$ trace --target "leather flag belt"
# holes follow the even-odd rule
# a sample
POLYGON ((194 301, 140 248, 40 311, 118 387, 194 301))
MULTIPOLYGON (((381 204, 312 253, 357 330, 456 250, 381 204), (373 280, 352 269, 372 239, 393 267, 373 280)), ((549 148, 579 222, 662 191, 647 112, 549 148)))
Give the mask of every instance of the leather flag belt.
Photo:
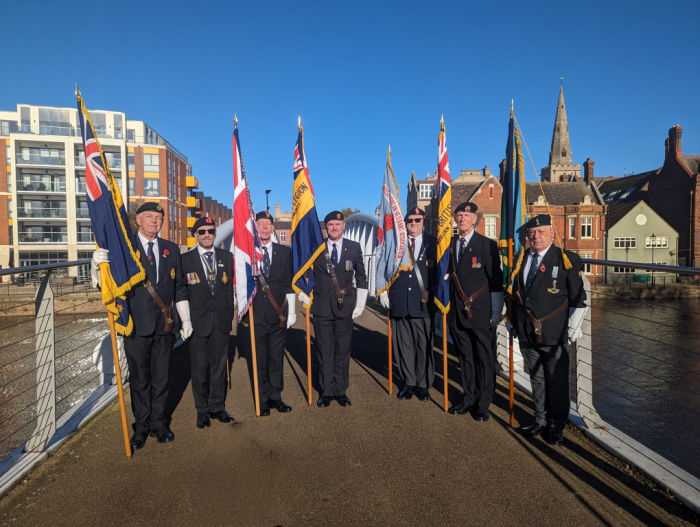
POLYGON ((172 314, 172 310, 173 306, 172 303, 166 307, 163 301, 153 287, 150 281, 146 280, 143 284, 144 286, 163 313, 165 320, 165 324, 163 330, 164 332, 168 333, 171 331, 173 322, 172 314))
POLYGON ((568 298, 556 309, 547 315, 538 319, 534 315, 530 309, 526 307, 519 293, 518 294, 518 299, 524 308, 528 318, 532 321, 534 328, 534 332, 536 336, 536 342, 541 343, 543 339, 542 336, 542 324, 554 318, 566 310, 569 304, 568 298))
POLYGON ((283 313, 284 308, 287 302, 286 295, 281 307, 277 303, 274 297, 271 292, 268 282, 265 278, 263 273, 260 273, 258 277, 262 287, 263 292, 265 293, 272 307, 278 315, 279 321, 279 328, 285 328, 286 318, 283 313))
POLYGON ((472 303, 480 296, 490 289, 488 281, 478 290, 467 297, 467 296, 461 286, 456 270, 457 270, 457 266, 455 254, 457 244, 455 239, 452 245, 451 256, 452 270, 451 274, 457 291, 464 305, 464 309, 466 312, 467 318, 471 319, 473 315, 471 308, 472 303))
POLYGON ((330 257, 328 253, 328 248, 326 247, 325 255, 326 259, 326 266, 330 276, 334 289, 337 301, 337 308, 342 311, 344 303, 344 297, 346 293, 350 290, 351 284, 348 285, 341 289, 340 287, 335 273, 333 264, 331 262, 330 257))

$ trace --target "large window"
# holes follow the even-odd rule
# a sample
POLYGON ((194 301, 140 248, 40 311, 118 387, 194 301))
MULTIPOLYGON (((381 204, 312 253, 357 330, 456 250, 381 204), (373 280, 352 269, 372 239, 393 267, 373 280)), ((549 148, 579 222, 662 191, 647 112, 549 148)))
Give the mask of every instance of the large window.
POLYGON ((493 216, 488 216, 484 218, 485 222, 485 233, 486 237, 494 239, 498 238, 497 229, 497 218, 493 216))
POLYGON ((434 184, 419 184, 419 199, 431 199, 433 195, 434 184))
POLYGON ((65 109, 39 108, 39 125, 41 134, 54 135, 62 135, 67 136, 72 135, 73 129, 70 123, 70 110, 65 109))
POLYGON ((581 238, 592 238, 592 231, 593 217, 581 217, 581 238))
POLYGON ((31 164, 63 165, 65 162, 64 150, 58 148, 40 147, 21 147, 17 160, 18 163, 31 164))
MULTIPOLYGON (((591 274, 592 270, 592 267, 590 263, 584 263, 583 266, 583 272, 586 274, 591 274)), ((580 256, 584 259, 591 259, 592 255, 591 253, 581 253, 580 256)))
POLYGON ((128 170, 132 172, 135 170, 135 154, 132 152, 128 152, 127 155, 128 166, 128 170))
POLYGON ((623 248, 628 249, 636 249, 636 237, 614 237, 614 248, 617 249, 623 248))
MULTIPOLYGON (((19 266, 21 267, 44 264, 64 262, 68 260, 68 255, 67 251, 19 251, 19 266)), ((20 275, 22 280, 36 281, 40 281, 45 272, 36 272, 34 273, 23 273, 20 275)), ((65 276, 68 272, 67 268, 57 269, 51 273, 55 276, 65 276)))
POLYGON ((282 230, 279 232, 280 236, 280 243, 286 243, 287 241, 287 232, 286 230, 282 230))
POLYGON ((160 195, 159 184, 159 179, 154 179, 148 178, 144 180, 144 195, 151 197, 156 197, 160 195))
POLYGON ((57 174, 39 174, 25 173, 23 170, 18 178, 18 191, 52 192, 66 192, 65 176, 57 174))
POLYGON ((159 154, 144 154, 144 171, 151 172, 159 172, 159 154))
POLYGON ((23 218, 66 218, 66 202, 62 200, 21 199, 18 203, 19 207, 18 212, 18 217, 23 218))
POLYGON ((645 240, 645 248, 668 248, 668 236, 647 236, 645 240))
POLYGON ((576 218, 574 217, 569 217, 569 224, 568 237, 571 238, 575 238, 576 236, 576 218))
POLYGON ((93 235, 90 224, 79 224, 77 228, 77 243, 93 243, 93 235))

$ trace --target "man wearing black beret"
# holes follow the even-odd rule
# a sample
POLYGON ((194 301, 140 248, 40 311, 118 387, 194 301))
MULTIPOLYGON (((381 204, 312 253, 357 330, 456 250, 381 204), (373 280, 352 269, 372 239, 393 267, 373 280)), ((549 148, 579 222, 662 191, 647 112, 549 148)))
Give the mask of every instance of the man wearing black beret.
POLYGON ((492 328, 502 319, 503 297, 503 279, 500 254, 496 243, 475 231, 477 206, 469 201, 455 207, 454 218, 459 234, 453 237, 451 249, 450 276, 450 296, 451 308, 448 314, 448 324, 459 357, 462 381, 463 397, 447 411, 452 414, 464 414, 470 411, 474 419, 482 422, 489 419, 489 407, 494 393, 495 373, 495 360, 492 341, 492 328))
POLYGON ((509 324, 517 330, 520 348, 528 366, 531 382, 534 407, 534 422, 520 428, 520 432, 527 436, 535 436, 543 432, 545 441, 553 445, 563 444, 563 429, 568 419, 569 409, 569 345, 581 336, 581 324, 585 315, 585 292, 581 275, 582 263, 577 254, 559 248, 553 244, 554 233, 549 215, 537 215, 524 225, 530 247, 526 252, 514 278, 514 301, 508 314, 509 324))
POLYGON ((183 270, 188 289, 193 326, 193 335, 188 345, 191 358, 191 382, 197 416, 195 425, 199 428, 209 428, 212 418, 224 423, 234 422, 234 418, 225 410, 226 386, 226 368, 229 346, 229 340, 234 312, 233 289, 233 256, 230 251, 213 247, 217 229, 212 217, 200 217, 194 224, 192 231, 197 241, 197 246, 182 255, 183 270))

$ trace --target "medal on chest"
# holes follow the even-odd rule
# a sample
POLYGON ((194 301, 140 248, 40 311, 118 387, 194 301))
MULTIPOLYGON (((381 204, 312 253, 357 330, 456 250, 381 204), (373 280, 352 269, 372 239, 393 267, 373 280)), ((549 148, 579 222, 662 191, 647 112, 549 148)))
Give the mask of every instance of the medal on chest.
POLYGON ((547 289, 548 292, 552 294, 556 294, 560 292, 560 291, 557 287, 558 272, 559 270, 558 266, 553 266, 552 269, 552 275, 551 273, 552 281, 552 287, 547 289))

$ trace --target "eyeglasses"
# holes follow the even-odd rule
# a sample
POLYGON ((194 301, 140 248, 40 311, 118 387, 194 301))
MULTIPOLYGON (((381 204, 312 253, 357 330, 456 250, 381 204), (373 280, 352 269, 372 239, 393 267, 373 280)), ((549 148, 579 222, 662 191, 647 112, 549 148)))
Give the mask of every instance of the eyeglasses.
POLYGON ((423 221, 423 219, 422 218, 418 218, 412 219, 408 218, 410 219, 405 220, 405 223, 409 224, 412 223, 419 223, 423 221))
POLYGON ((216 233, 216 229, 214 228, 210 228, 212 229, 199 229, 195 232, 200 235, 209 234, 213 235, 216 233))

